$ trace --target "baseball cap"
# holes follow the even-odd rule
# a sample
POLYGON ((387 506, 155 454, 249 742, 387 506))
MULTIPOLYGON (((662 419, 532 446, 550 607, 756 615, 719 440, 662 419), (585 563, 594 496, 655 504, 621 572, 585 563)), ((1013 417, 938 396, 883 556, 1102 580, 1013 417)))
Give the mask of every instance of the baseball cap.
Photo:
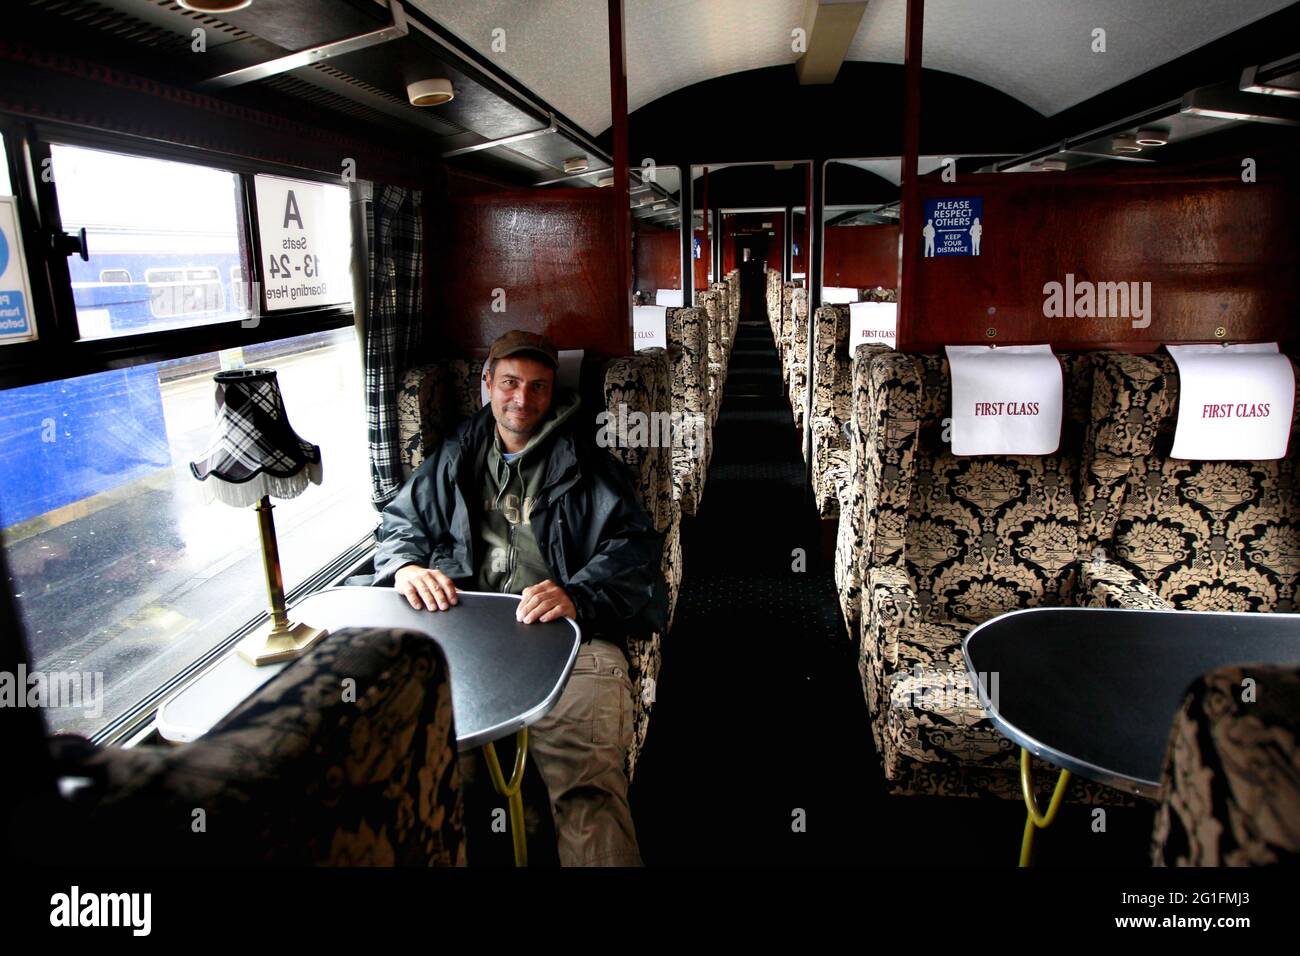
POLYGON ((488 358, 489 361, 516 355, 530 353, 546 362, 554 369, 558 369, 558 352, 553 344, 548 338, 541 334, 522 330, 511 330, 498 337, 491 347, 488 358))

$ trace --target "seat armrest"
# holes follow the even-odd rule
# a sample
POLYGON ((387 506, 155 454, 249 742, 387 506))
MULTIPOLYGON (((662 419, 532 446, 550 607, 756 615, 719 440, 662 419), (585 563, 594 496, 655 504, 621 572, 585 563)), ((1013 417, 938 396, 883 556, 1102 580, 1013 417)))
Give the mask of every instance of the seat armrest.
POLYGON ((1133 609, 1173 609, 1174 605, 1161 597, 1126 568, 1110 560, 1102 558, 1083 561, 1080 565, 1079 599, 1081 605, 1091 607, 1133 609))
POLYGON ((823 461, 821 452, 831 449, 847 449, 849 444, 839 423, 832 416, 815 416, 811 422, 815 455, 815 461, 823 461))
POLYGON ((914 589, 905 570, 895 566, 869 568, 864 595, 864 609, 862 632, 864 651, 868 651, 889 670, 897 665, 899 637, 917 628, 920 618, 919 607, 914 589))

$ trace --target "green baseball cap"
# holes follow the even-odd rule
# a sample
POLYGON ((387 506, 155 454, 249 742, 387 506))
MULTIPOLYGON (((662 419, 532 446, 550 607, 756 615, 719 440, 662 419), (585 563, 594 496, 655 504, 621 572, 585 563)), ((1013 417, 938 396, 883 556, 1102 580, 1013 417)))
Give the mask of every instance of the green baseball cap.
POLYGON ((553 343, 542 334, 520 330, 511 330, 498 337, 491 347, 488 358, 489 361, 521 354, 532 354, 546 362, 554 369, 558 369, 558 352, 553 343))

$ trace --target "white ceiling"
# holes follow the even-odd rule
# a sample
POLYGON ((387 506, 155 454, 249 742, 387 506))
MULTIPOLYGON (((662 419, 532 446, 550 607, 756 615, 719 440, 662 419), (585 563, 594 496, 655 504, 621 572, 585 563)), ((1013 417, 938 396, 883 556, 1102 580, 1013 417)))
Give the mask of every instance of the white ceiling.
MULTIPOLYGON (((1291 4, 1294 0, 927 0, 923 65, 976 80, 1010 95, 1045 115, 1053 115, 1291 4), (1107 53, 1093 53, 1093 29, 1105 29, 1107 53)), ((607 0, 409 0, 594 135, 610 126, 607 0), (505 51, 492 51, 493 29, 504 29, 505 51)), ((803 24, 804 0, 626 0, 628 96, 631 111, 683 87, 727 74, 795 62, 790 32, 803 24)), ((851 60, 902 63, 906 0, 870 0, 847 57, 851 60)))

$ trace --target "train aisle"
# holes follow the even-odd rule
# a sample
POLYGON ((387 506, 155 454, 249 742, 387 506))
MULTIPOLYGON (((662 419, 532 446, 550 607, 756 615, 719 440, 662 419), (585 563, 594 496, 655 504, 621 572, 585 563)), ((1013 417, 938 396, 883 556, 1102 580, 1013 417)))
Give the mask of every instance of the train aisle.
MULTIPOLYGON (((1007 866, 1017 860, 1024 806, 1011 800, 887 796, 858 674, 856 653, 840 621, 831 560, 818 557, 819 522, 805 483, 798 436, 783 389, 774 341, 767 322, 741 322, 731 360, 702 510, 683 524, 684 575, 674 629, 665 641, 653 721, 629 797, 646 865, 734 865, 1007 866)), ((1107 809, 1106 830, 1098 831, 1088 806, 1066 804, 1051 829, 1036 841, 1037 865, 1147 865, 1152 806, 1107 809)))
POLYGON ((740 323, 715 434, 715 447, 700 513, 683 524, 684 577, 673 631, 665 640, 654 715, 630 796, 646 865, 852 862, 862 836, 861 793, 878 778, 854 656, 840 623, 831 562, 818 559, 818 519, 805 486, 803 464, 769 325, 765 321, 740 323))

